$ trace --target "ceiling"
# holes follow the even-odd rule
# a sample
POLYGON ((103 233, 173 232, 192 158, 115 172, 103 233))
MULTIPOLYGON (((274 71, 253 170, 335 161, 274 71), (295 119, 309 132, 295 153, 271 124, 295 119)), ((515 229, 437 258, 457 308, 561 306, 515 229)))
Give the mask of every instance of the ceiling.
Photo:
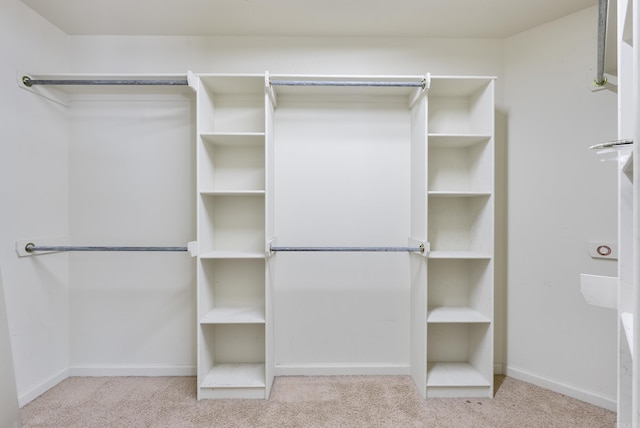
POLYGON ((244 36, 320 36, 504 38, 597 4, 597 0, 354 0, 21 0, 27 5, 69 35, 167 35, 244 36))

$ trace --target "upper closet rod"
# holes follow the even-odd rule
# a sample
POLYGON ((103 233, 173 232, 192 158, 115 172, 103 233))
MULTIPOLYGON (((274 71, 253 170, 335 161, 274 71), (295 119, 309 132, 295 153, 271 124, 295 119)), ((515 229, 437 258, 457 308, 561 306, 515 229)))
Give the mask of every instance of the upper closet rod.
POLYGON ((172 80, 150 79, 33 79, 28 76, 23 76, 22 81, 25 86, 30 87, 34 85, 100 85, 107 86, 126 85, 133 86, 137 85, 150 86, 184 86, 188 85, 188 80, 172 80))
POLYGON ((377 87, 415 87, 426 88, 426 81, 424 80, 417 82, 383 81, 331 81, 309 80, 271 80, 270 83, 275 86, 344 86, 377 87))
POLYGON ((29 253, 41 251, 46 252, 88 251, 144 251, 167 252, 184 252, 188 251, 188 247, 146 247, 114 246, 37 246, 33 243, 27 243, 25 246, 25 251, 29 253))
POLYGON ((603 86, 608 82, 604 75, 606 43, 607 21, 608 0, 599 0, 598 19, 598 34, 597 57, 597 63, 596 78, 594 82, 595 86, 603 86))

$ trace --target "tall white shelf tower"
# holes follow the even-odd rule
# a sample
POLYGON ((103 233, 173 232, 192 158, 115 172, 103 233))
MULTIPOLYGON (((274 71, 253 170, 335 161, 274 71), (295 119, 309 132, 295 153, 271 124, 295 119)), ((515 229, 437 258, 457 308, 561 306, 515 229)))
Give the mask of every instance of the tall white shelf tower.
MULTIPOLYGON (((410 374, 423 397, 493 396, 494 137, 494 77, 423 76, 296 76, 189 74, 187 79, 197 95, 197 350, 198 398, 268 398, 274 375, 289 369, 277 361, 278 332, 287 331, 286 321, 305 326, 310 316, 294 308, 298 318, 288 319, 285 313, 274 314, 276 307, 287 310, 298 301, 278 290, 280 280, 295 271, 296 284, 309 282, 309 272, 297 265, 278 263, 272 245, 276 238, 276 214, 274 193, 277 133, 282 144, 288 135, 326 152, 326 141, 308 134, 306 126, 317 120, 314 113, 335 115, 336 119, 325 123, 332 136, 345 138, 344 113, 363 122, 359 129, 369 129, 368 117, 384 117, 389 129, 399 129, 398 135, 382 135, 381 144, 408 153, 401 160, 403 170, 411 170, 400 186, 411 190, 396 211, 400 225, 409 216, 409 228, 392 237, 395 243, 408 238, 410 248, 422 249, 394 262, 393 281, 407 282, 389 289, 411 308, 406 323, 397 321, 398 329, 378 338, 374 353, 399 336, 406 337, 405 361, 385 362, 381 352, 380 365, 394 374, 410 374), (312 87, 288 88, 301 77, 313 83, 312 87), (377 78, 383 87, 372 88, 366 83, 377 78), (396 82, 417 84, 392 88, 396 82), (286 100, 278 111, 278 99, 286 100)), ((288 347, 300 346, 300 341, 314 346, 332 342, 343 330, 311 323, 322 330, 315 336, 304 330, 294 342, 282 341, 288 347)), ((338 365, 353 375, 372 368, 358 352, 339 351, 342 361, 322 368, 327 375, 338 365)), ((304 375, 319 365, 295 360, 296 351, 283 358, 304 375)), ((353 135, 344 144, 370 151, 372 136, 353 135)), ((340 320, 347 323, 366 320, 367 308, 354 308, 340 320)), ((360 196, 379 199, 379 189, 366 187, 360 196)), ((283 204, 287 221, 297 221, 298 204, 289 212, 283 204)), ((303 186, 294 176, 286 176, 286 185, 303 186)), ((339 276, 331 284, 354 285, 339 276)), ((403 321, 404 313, 391 313, 388 317, 403 321)), ((370 236, 354 236, 363 242, 370 236)), ((322 312, 331 314, 332 306, 322 312)))

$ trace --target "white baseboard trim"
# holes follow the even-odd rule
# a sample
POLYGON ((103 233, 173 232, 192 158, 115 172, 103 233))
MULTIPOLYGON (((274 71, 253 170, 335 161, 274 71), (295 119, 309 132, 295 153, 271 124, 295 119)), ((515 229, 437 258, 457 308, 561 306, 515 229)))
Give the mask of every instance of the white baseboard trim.
POLYGON ((83 366, 69 366, 69 377, 86 377, 131 376, 144 376, 148 377, 169 376, 195 376, 197 372, 196 366, 192 365, 87 365, 83 366))
POLYGON ((505 373, 504 364, 502 363, 494 363, 494 375, 504 375, 505 373))
POLYGON ((56 385, 69 377, 69 370, 70 369, 66 368, 47 379, 45 381, 31 389, 25 393, 19 394, 18 399, 19 406, 22 407, 30 402, 56 385))
POLYGON ((507 365, 505 374, 510 377, 562 394, 615 412, 617 409, 617 403, 615 398, 606 397, 591 391, 585 390, 575 386, 564 383, 555 379, 551 379, 534 373, 507 365))
POLYGON ((274 366, 274 376, 333 376, 356 375, 410 375, 410 365, 347 364, 303 364, 289 365, 284 364, 274 366))
POLYGON ((80 377, 132 376, 145 376, 149 377, 160 376, 195 376, 197 372, 195 365, 129 365, 125 366, 119 365, 91 365, 87 366, 71 366, 64 369, 25 393, 19 395, 18 400, 20 408, 22 407, 69 377, 80 377))

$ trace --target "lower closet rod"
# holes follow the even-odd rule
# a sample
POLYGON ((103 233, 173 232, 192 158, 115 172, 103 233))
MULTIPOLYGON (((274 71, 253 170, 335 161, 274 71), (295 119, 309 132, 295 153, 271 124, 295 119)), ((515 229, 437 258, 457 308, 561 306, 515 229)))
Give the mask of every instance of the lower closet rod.
POLYGON ((71 251, 144 251, 167 252, 184 252, 188 251, 188 247, 153 247, 131 246, 37 246, 32 243, 25 244, 25 251, 29 252, 46 251, 62 252, 71 251))
POLYGON ((424 248, 422 245, 418 247, 293 247, 275 246, 271 247, 271 251, 276 252, 423 252, 424 248))

